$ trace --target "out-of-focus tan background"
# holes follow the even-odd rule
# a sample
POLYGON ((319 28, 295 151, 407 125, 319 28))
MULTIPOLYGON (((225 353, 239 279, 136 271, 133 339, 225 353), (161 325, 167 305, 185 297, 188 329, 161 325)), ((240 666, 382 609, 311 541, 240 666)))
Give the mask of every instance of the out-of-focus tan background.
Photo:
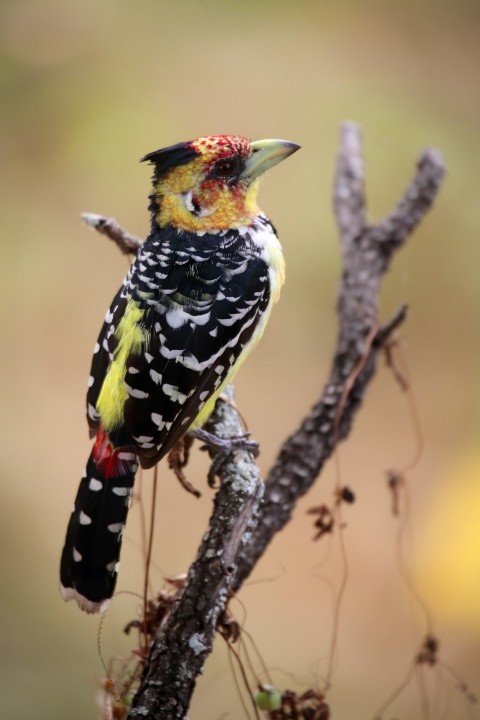
MULTIPOLYGON (((381 314, 384 320, 404 301, 412 308, 401 335, 423 429, 424 455, 410 476, 412 508, 406 555, 413 577, 432 615, 443 659, 480 694, 480 456, 479 315, 480 7, 475 0, 287 2, 217 0, 147 1, 4 0, 0 8, 0 107, 2 266, 2 482, 1 519, 2 716, 19 719, 94 717, 95 687, 103 672, 97 652, 98 621, 61 602, 57 589, 57 566, 70 507, 90 448, 84 417, 84 399, 90 356, 104 313, 125 272, 127 262, 109 242, 80 225, 79 214, 86 210, 112 215, 142 238, 148 231, 147 196, 151 171, 137 160, 149 150, 203 134, 236 133, 254 138, 284 137, 302 145, 302 151, 271 172, 261 191, 261 205, 279 228, 288 264, 287 285, 261 345, 243 368, 237 383, 238 402, 262 448, 261 467, 266 472, 279 444, 316 399, 328 372, 336 331, 334 309, 340 254, 331 209, 331 184, 340 121, 348 117, 360 123, 364 132, 369 210, 373 220, 388 212, 410 179, 418 152, 428 144, 443 150, 449 176, 434 209, 395 262, 382 292, 381 314)), ((405 674, 424 629, 423 617, 402 582, 395 559, 396 522, 391 516, 384 470, 407 464, 416 449, 407 400, 383 368, 370 390, 349 441, 341 450, 342 478, 359 496, 356 505, 345 509, 349 578, 340 619, 338 653, 329 699, 335 718, 369 718, 405 674)), ((335 478, 331 463, 307 499, 300 503, 290 526, 277 538, 241 595, 247 624, 278 686, 302 690, 322 683, 332 628, 333 596, 340 583, 338 546, 327 539, 315 544, 309 506, 330 501, 335 478)), ((213 496, 204 480, 205 461, 197 451, 188 477, 204 491, 200 502, 184 493, 163 464, 160 475, 153 581, 160 588, 162 575, 186 570, 206 526, 213 496)), ((196 691, 190 718, 244 718, 223 645, 220 640, 196 691)), ((431 718, 480 718, 479 706, 471 708, 444 667, 429 674, 431 718)), ((118 589, 141 592, 142 574, 138 505, 127 530, 118 589)), ((106 659, 126 651, 120 630, 136 611, 137 599, 121 594, 104 621, 103 650, 106 659)), ((423 718, 415 682, 384 717, 423 718)))

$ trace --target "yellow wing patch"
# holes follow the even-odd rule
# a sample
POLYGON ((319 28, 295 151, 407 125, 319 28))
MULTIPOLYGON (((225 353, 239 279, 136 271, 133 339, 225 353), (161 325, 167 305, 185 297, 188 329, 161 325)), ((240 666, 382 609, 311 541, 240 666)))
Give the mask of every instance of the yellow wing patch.
POLYGON ((122 423, 124 406, 128 396, 125 385, 126 363, 130 353, 139 353, 146 339, 144 331, 140 328, 139 323, 144 313, 135 301, 129 299, 126 309, 115 331, 118 343, 114 356, 104 380, 97 402, 97 409, 100 415, 103 427, 109 432, 122 423))

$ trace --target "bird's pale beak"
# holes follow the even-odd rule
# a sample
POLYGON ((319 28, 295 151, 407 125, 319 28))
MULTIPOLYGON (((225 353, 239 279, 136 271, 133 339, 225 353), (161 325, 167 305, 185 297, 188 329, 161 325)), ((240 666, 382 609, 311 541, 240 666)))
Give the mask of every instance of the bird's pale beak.
POLYGON ((252 153, 246 162, 246 165, 239 178, 251 181, 283 160, 298 150, 300 146, 294 143, 284 140, 272 139, 253 141, 250 145, 252 153))

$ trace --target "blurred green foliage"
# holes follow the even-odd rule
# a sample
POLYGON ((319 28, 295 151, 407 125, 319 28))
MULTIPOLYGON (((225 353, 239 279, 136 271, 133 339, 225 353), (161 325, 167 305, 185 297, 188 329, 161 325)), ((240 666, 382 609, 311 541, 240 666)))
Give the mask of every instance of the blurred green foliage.
MULTIPOLYGON (((93 717, 94 687, 103 672, 96 651, 97 622, 62 604, 57 593, 57 565, 68 513, 89 448, 82 400, 91 352, 103 314, 126 269, 125 259, 107 242, 79 225, 82 210, 112 215, 138 235, 147 234, 148 169, 136 161, 149 150, 203 134, 236 133, 254 138, 283 137, 302 144, 302 152, 270 174, 261 191, 261 204, 279 228, 288 263, 287 285, 262 344, 242 371, 237 387, 240 405, 262 447, 262 466, 266 469, 279 443, 316 398, 327 371, 335 335, 334 305, 340 254, 329 200, 339 124, 345 117, 361 123, 364 135, 369 209, 373 219, 388 212, 412 175, 414 161, 425 144, 443 150, 449 176, 434 210, 395 263, 381 298, 384 318, 405 300, 412 310, 402 335, 424 430, 425 453, 412 478, 416 496, 414 519, 421 529, 439 495, 448 497, 463 478, 452 469, 479 437, 480 212, 478 166, 480 155, 480 6, 477 0, 316 0, 180 0, 176 3, 159 0, 4 0, 0 5, 0 195, 2 226, 2 511, 2 715, 19 718, 93 717), (275 418, 267 399, 277 396, 275 418)), ((404 463, 412 452, 412 431, 403 399, 385 371, 374 384, 351 440, 342 452, 342 472, 360 498, 348 519, 350 581, 341 622, 338 666, 330 699, 336 717, 369 717, 404 673, 415 645, 411 632, 410 600, 394 569, 393 527, 382 473, 387 466, 404 463)), ((255 580, 277 577, 273 582, 246 588, 242 597, 248 609, 248 625, 279 685, 320 683, 323 659, 328 653, 332 598, 323 581, 337 582, 318 566, 326 550, 309 542, 313 532, 303 511, 320 498, 330 498, 333 475, 330 471, 259 567, 255 580)), ((164 470, 156 536, 156 586, 164 572, 175 574, 187 568, 208 518, 212 494, 206 490, 200 503, 186 496, 164 470)), ((424 576, 422 586, 438 625, 447 659, 471 682, 478 678, 480 623, 462 603, 462 590, 452 565, 446 582, 459 589, 446 614, 424 576)), ((191 717, 243 717, 222 647, 215 654, 198 689, 191 717)), ((135 613, 135 599, 120 598, 112 606, 103 639, 105 657, 126 651, 119 638, 121 626, 135 613)), ((139 591, 142 574, 138 518, 132 519, 119 587, 139 591)), ((478 574, 479 541, 459 549, 465 567, 478 574)), ((422 716, 413 692, 397 708, 411 720, 422 716)), ((441 516, 437 523, 447 537, 462 520, 461 508, 455 518, 441 516)), ((463 700, 451 690, 452 718, 469 717, 463 700)), ((438 564, 429 535, 421 568, 438 564)), ((204 460, 192 465, 192 481, 204 488, 204 460)), ((415 549, 422 555, 422 534, 417 533, 415 549)))

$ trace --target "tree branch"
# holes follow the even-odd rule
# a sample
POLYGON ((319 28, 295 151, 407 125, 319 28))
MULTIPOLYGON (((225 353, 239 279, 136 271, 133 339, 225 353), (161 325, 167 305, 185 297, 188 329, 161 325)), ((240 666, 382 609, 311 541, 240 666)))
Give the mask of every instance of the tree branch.
POLYGON ((339 326, 337 346, 329 379, 319 401, 293 434, 285 441, 265 481, 265 493, 256 527, 247 544, 241 548, 234 588, 238 590, 263 554, 274 535, 288 523, 298 499, 308 491, 338 442, 347 437, 375 369, 378 352, 406 316, 407 308, 403 307, 382 327, 378 327, 377 315, 380 285, 392 256, 402 245, 433 203, 444 177, 445 167, 439 151, 427 150, 420 156, 414 178, 392 213, 376 226, 367 224, 364 193, 364 182, 360 130, 354 123, 347 122, 342 125, 334 186, 334 209, 340 236, 343 259, 337 309, 339 326), (369 336, 373 338, 366 348, 366 341, 369 336), (350 380, 354 375, 355 379, 350 388, 350 380))
MULTIPOLYGON (((221 485, 216 495, 208 530, 204 537, 196 558, 189 571, 183 588, 177 597, 166 622, 162 625, 152 646, 139 689, 135 696, 129 718, 140 718, 150 720, 180 720, 186 716, 198 675, 202 672, 205 660, 211 650, 219 615, 226 605, 237 569, 236 560, 241 545, 254 526, 263 491, 263 485, 258 468, 250 453, 240 450, 223 463, 220 469, 221 485)), ((218 401, 206 428, 221 438, 237 437, 243 433, 242 421, 233 404, 233 387, 226 390, 228 402, 218 401)))
MULTIPOLYGON (((414 178, 392 213, 376 225, 368 225, 366 217, 363 162, 359 127, 348 122, 342 125, 333 196, 342 253, 342 271, 337 304, 339 327, 337 345, 329 378, 319 401, 293 434, 285 441, 267 477, 264 496, 258 468, 251 454, 241 450, 221 466, 220 474, 221 485, 216 495, 208 529, 182 590, 178 594, 168 619, 161 626, 153 643, 129 717, 153 720, 183 720, 186 716, 197 678, 211 649, 219 615, 226 603, 230 591, 238 589, 251 572, 273 537, 288 522, 298 499, 308 491, 338 442, 347 436, 375 370, 378 353, 405 318, 408 310, 403 305, 386 324, 380 327, 377 318, 380 283, 394 254, 405 242, 432 204, 443 180, 445 169, 441 156, 436 150, 426 150, 420 157, 414 178)), ((206 427, 208 431, 224 438, 242 434, 242 423, 233 403, 218 402, 206 427)), ((88 214, 83 216, 87 223, 112 239, 123 252, 135 254, 142 242, 123 231, 114 221, 88 214)))
POLYGON ((143 242, 138 238, 130 234, 126 231, 112 218, 108 218, 92 213, 82 213, 81 218, 86 224, 94 229, 101 234, 105 235, 114 242, 123 254, 131 254, 136 255, 143 242))

